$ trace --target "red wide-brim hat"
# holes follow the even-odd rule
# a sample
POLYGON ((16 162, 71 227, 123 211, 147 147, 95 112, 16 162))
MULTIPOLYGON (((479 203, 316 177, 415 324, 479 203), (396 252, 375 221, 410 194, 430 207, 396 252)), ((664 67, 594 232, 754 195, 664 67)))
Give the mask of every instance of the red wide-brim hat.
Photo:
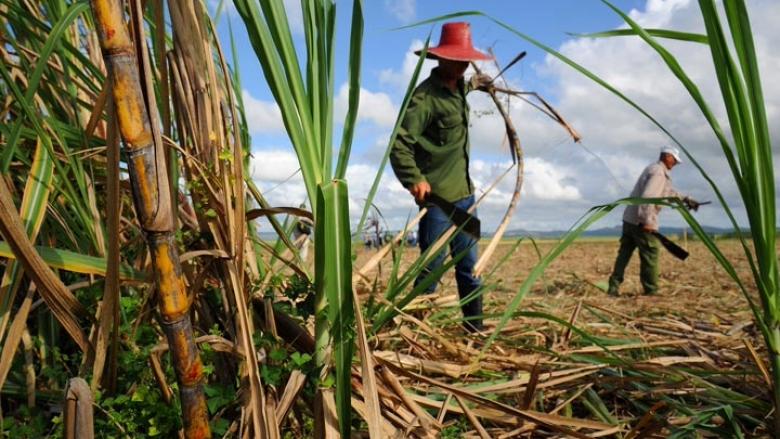
MULTIPOLYGON (((442 28, 439 45, 428 49, 426 58, 443 59, 457 61, 467 61, 492 60, 493 56, 486 54, 475 49, 472 42, 469 22, 454 22, 450 23, 445 23, 442 28)), ((414 53, 420 55, 422 51, 419 50, 414 53)))

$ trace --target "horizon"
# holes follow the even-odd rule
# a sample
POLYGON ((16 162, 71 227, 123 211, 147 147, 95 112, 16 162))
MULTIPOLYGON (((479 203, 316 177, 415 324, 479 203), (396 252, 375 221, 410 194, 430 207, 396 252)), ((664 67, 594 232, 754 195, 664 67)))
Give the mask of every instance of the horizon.
MULTIPOLYGON (((538 236, 545 239, 557 239, 570 231, 572 229, 540 230, 512 229, 507 229, 504 234, 502 240, 511 239, 527 236, 531 237, 538 236)), ((622 229, 622 223, 616 223, 610 226, 606 225, 599 227, 587 228, 578 238, 591 237, 620 237, 622 229)), ((686 225, 682 226, 661 226, 659 232, 663 234, 667 234, 671 236, 681 233, 688 232, 691 239, 697 239, 694 232, 686 225)), ((711 234, 720 235, 728 235, 737 231, 732 227, 721 227, 702 224, 701 226, 704 231, 711 234)), ((278 238, 278 235, 273 231, 260 231, 257 235, 261 238, 271 237, 278 238)), ((495 232, 495 228, 488 231, 483 231, 480 240, 485 240, 493 237, 495 232)), ((381 228, 379 233, 390 233, 395 235, 401 232, 403 227, 396 229, 381 228)), ((740 226, 740 232, 748 232, 751 230, 746 226, 740 226)), ((361 234, 354 232, 352 235, 354 240, 359 240, 361 234)), ((417 232, 414 228, 409 232, 417 232)), ((363 231, 363 235, 371 233, 363 231)))

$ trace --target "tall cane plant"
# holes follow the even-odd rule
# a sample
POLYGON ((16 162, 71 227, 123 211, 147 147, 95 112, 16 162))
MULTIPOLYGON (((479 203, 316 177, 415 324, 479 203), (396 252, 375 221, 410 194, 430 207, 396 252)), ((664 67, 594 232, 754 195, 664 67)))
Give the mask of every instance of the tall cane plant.
POLYGON ((334 390, 328 384, 333 376, 335 384, 335 408, 342 437, 349 437, 351 404, 350 374, 354 342, 354 305, 352 295, 351 234, 349 220, 347 185, 344 179, 348 164, 359 102, 361 53, 363 27, 362 0, 353 0, 349 60, 349 105, 343 127, 341 143, 336 156, 333 146, 333 120, 336 4, 331 0, 302 1, 306 53, 305 68, 301 67, 283 2, 279 0, 237 0, 235 4, 242 18, 270 89, 280 108, 285 127, 297 155, 310 203, 314 213, 315 277, 315 363, 320 373, 315 422, 317 434, 324 435, 333 428, 334 408, 332 403, 334 390), (333 156, 338 157, 334 170, 333 156))

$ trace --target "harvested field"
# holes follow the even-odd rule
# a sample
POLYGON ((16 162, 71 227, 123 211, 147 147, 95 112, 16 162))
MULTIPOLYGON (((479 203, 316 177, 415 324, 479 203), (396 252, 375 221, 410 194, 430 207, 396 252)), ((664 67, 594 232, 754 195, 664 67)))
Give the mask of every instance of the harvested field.
MULTIPOLYGON (((522 302, 520 313, 504 328, 496 343, 480 354, 485 337, 467 337, 460 327, 453 274, 446 274, 436 294, 416 299, 409 314, 395 318, 399 325, 371 340, 378 362, 392 370, 415 402, 442 422, 443 436, 458 437, 491 437, 538 437, 580 435, 607 437, 620 433, 625 437, 686 437, 738 431, 751 437, 764 435, 761 424, 771 405, 763 344, 753 323, 747 302, 710 254, 698 241, 687 244, 692 256, 680 263, 667 254, 661 256, 661 293, 656 296, 641 296, 636 255, 628 269, 620 298, 609 298, 601 288, 608 278, 617 249, 617 238, 606 240, 581 240, 572 246, 548 268, 543 279, 522 302), (446 416, 467 411, 474 416, 446 416)), ((496 285, 485 300, 486 330, 489 334, 523 279, 540 257, 531 242, 523 242, 487 282, 496 285)), ((415 410, 403 405, 397 393, 383 397, 384 413, 395 413, 398 427, 414 431, 415 410)), ((726 255, 743 271, 749 270, 737 240, 718 241, 726 255)), ((513 248, 512 241, 499 246, 496 261, 513 248)), ((554 243, 538 242, 538 251, 544 254, 554 243)), ((410 262, 417 250, 407 248, 402 260, 410 262)), ((368 258, 372 251, 361 250, 356 267, 368 258)), ((386 279, 389 267, 382 267, 380 277, 386 279)))

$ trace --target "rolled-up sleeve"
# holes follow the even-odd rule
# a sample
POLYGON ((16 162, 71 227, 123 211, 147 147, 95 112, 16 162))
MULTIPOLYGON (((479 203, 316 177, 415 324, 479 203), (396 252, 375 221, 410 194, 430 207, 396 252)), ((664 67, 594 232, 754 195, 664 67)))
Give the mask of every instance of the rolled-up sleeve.
POLYGON ((678 198, 682 201, 688 200, 688 196, 679 192, 672 186, 670 182, 667 185, 666 191, 664 195, 666 197, 678 198))
POLYGON ((425 94, 416 92, 410 102, 398 131, 397 136, 391 148, 390 157, 391 165, 396 176, 403 185, 408 188, 425 179, 415 159, 415 146, 419 141, 420 137, 428 126, 431 118, 431 107, 426 101, 425 94))

